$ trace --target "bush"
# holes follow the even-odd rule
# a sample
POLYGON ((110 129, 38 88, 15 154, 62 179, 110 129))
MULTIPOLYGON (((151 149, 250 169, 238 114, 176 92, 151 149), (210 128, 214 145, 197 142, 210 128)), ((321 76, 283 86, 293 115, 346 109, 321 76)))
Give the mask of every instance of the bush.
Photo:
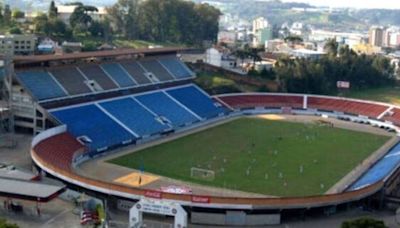
POLYGON ((12 34, 22 34, 22 32, 20 28, 16 27, 13 27, 9 29, 9 33, 12 34))
POLYGON ((262 86, 257 89, 257 92, 270 92, 267 86, 265 85, 262 86))
POLYGON ((350 221, 346 221, 342 223, 341 228, 387 228, 387 225, 386 227, 383 221, 382 221, 369 218, 362 218, 358 219, 350 221))
POLYGON ((94 41, 85 41, 84 43, 83 41, 83 46, 82 51, 86 52, 87 51, 96 51, 98 46, 99 46, 99 43, 94 41))
POLYGON ((2 218, 0 218, 0 228, 19 228, 19 226, 15 224, 8 223, 7 220, 6 220, 2 218))

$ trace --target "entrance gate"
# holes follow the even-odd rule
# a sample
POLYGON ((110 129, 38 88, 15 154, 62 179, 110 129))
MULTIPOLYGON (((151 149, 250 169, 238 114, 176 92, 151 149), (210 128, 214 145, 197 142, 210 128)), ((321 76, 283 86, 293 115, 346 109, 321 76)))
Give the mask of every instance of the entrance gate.
POLYGON ((147 213, 163 215, 174 216, 174 228, 187 228, 187 213, 179 204, 175 203, 152 199, 144 198, 138 202, 130 209, 129 216, 129 228, 140 228, 143 222, 143 213, 147 213))

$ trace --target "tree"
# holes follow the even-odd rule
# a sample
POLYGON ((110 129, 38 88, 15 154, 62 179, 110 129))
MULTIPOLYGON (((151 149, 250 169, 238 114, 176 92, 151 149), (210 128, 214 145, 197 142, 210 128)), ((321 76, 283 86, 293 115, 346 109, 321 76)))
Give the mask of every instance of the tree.
POLYGON ((6 25, 10 23, 11 23, 12 15, 12 13, 9 5, 8 4, 6 5, 5 6, 3 13, 3 18, 4 22, 6 25))
POLYGON ((257 47, 253 47, 248 50, 248 54, 249 56, 253 61, 253 65, 255 65, 255 63, 260 61, 262 60, 259 54, 259 53, 263 51, 264 49, 260 47, 261 48, 257 47))
POLYGON ((204 40, 215 41, 217 37, 218 29, 218 20, 221 12, 215 8, 207 4, 196 4, 190 1, 176 0, 149 0, 145 1, 135 0, 119 0, 116 4, 107 9, 110 21, 115 25, 115 30, 128 39, 141 39, 159 42, 167 42, 182 43, 200 45, 204 40))
POLYGON ((77 6, 72 14, 71 13, 70 20, 70 26, 73 28, 78 25, 78 24, 87 28, 89 26, 93 19, 92 18, 88 13, 91 12, 97 12, 98 10, 96 7, 92 6, 78 5, 80 6, 77 6))
POLYGON ((116 31, 120 33, 125 37, 129 39, 135 39, 139 38, 139 0, 118 0, 118 2, 111 7, 106 9, 109 15, 107 19, 114 23, 116 31))
POLYGON ((55 2, 52 0, 49 7, 48 13, 48 17, 51 19, 56 19, 58 14, 58 10, 56 6, 55 7, 55 2))
POLYGON ((95 21, 93 21, 89 27, 88 30, 90 32, 91 36, 96 37, 103 37, 105 33, 105 25, 103 23, 95 21))
POLYGON ((48 35, 50 34, 51 30, 48 18, 49 17, 45 14, 39 14, 38 16, 34 18, 33 22, 35 29, 35 33, 39 34, 48 35))
POLYGON ((12 34, 22 34, 22 32, 20 28, 16 27, 13 27, 9 29, 9 33, 12 34))
POLYGON ((49 32, 50 34, 54 36, 68 38, 69 36, 70 31, 68 29, 67 25, 60 19, 53 19, 48 22, 49 32))
POLYGON ((248 55, 246 51, 241 49, 239 49, 235 51, 234 54, 236 57, 240 59, 242 64, 244 63, 244 60, 247 56, 248 58, 248 55))
POLYGON ((25 13, 24 12, 17 9, 13 11, 12 14, 12 18, 15 19, 21 19, 25 17, 25 13))
POLYGON ((3 6, 0 2, 0 24, 2 24, 4 19, 3 14, 3 6))
POLYGON ((324 50, 327 54, 331 56, 336 57, 338 52, 338 48, 339 44, 337 42, 335 38, 331 38, 333 39, 328 39, 326 43, 325 42, 324 50))

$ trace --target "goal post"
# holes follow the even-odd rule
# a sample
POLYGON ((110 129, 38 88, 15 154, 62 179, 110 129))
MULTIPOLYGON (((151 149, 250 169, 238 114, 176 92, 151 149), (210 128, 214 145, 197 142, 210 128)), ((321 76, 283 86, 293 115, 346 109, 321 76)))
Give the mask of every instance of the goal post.
POLYGON ((215 178, 215 172, 213 170, 203 169, 195 167, 192 167, 190 171, 191 178, 201 180, 213 181, 215 178))

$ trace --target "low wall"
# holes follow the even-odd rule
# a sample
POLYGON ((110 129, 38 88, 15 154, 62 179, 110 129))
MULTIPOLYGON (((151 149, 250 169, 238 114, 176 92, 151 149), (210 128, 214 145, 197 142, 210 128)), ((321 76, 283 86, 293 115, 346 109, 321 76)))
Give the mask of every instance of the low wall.
POLYGON ((277 225, 281 223, 281 218, 280 214, 257 214, 255 215, 251 214, 247 214, 242 211, 228 211, 225 213, 215 213, 193 212, 191 214, 191 223, 196 224, 212 225, 231 226, 258 226, 273 225, 277 225))

